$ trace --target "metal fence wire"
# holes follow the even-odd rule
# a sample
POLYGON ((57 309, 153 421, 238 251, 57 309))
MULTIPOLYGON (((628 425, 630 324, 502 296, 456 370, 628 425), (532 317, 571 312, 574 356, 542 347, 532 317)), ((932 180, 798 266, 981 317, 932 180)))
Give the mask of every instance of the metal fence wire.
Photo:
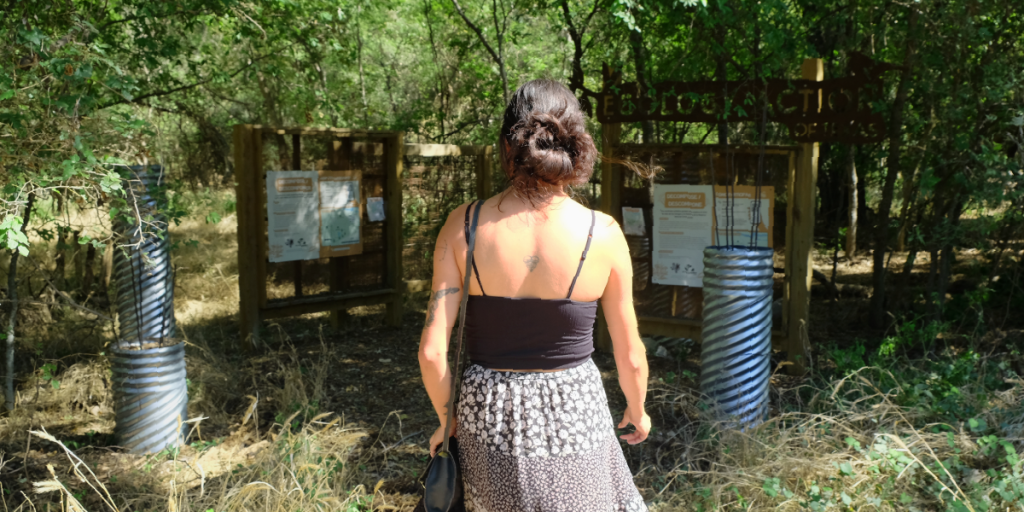
POLYGON ((404 250, 403 254, 404 278, 410 280, 430 279, 432 275, 432 260, 435 240, 449 214, 460 205, 477 198, 477 159, 476 155, 428 157, 407 155, 404 162, 403 185, 403 228, 404 250))

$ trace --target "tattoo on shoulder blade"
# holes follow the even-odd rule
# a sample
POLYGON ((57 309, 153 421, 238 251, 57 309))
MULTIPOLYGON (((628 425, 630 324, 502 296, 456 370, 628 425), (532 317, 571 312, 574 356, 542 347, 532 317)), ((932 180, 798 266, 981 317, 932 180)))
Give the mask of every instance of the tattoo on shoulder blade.
POLYGON ((534 271, 538 265, 540 260, 539 256, 533 255, 535 256, 528 256, 524 257, 523 261, 525 265, 526 265, 530 272, 534 271))
POLYGON ((436 311, 439 305, 439 300, 443 297, 458 292, 460 288, 454 287, 446 289, 435 291, 431 296, 428 306, 428 316, 425 323, 425 327, 433 324, 436 311))

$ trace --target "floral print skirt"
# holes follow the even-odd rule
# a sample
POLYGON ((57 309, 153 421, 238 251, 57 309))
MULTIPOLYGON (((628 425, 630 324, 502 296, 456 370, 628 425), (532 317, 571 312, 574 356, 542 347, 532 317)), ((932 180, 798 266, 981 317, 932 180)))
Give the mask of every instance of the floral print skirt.
POLYGON ((600 374, 592 359, 582 365, 560 372, 502 372, 471 365, 465 370, 458 407, 458 430, 461 467, 466 490, 467 510, 478 512, 590 512, 647 511, 646 506, 634 484, 617 438, 600 374))

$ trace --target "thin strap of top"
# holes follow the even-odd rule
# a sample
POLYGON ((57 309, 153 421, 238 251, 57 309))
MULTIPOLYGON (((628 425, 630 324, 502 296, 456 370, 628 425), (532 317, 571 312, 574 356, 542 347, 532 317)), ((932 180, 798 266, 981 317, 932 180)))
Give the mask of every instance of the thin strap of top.
POLYGON ((594 227, 596 223, 596 212, 592 209, 592 222, 589 231, 587 241, 576 272, 573 279, 566 298, 570 300, 575 285, 580 273, 590 247, 592 239, 594 227))
MULTIPOLYGON (((470 228, 469 224, 470 220, 470 212, 477 201, 473 201, 466 207, 464 230, 467 243, 470 237, 470 228)), ((480 274, 477 268, 475 257, 472 262, 473 273, 474 273, 482 294, 485 296, 487 295, 484 291, 480 278, 480 274)), ((467 289, 464 293, 469 293, 467 289)), ((589 247, 589 240, 588 245, 589 247)))

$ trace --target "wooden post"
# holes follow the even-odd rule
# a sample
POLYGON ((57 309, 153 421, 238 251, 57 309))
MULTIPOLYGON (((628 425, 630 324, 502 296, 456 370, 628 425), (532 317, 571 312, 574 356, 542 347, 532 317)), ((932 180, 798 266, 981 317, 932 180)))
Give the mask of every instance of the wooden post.
MULTIPOLYGON (((604 158, 601 165, 601 211, 611 216, 621 222, 621 194, 622 178, 620 166, 613 165, 610 160, 615 155, 615 147, 619 142, 621 127, 621 123, 604 123, 602 127, 602 142, 604 158)), ((613 347, 606 321, 603 315, 603 311, 599 311, 598 322, 595 342, 598 351, 611 352, 613 347)))
POLYGON ((404 293, 405 289, 402 262, 403 241, 402 226, 402 205, 403 195, 401 178, 403 165, 404 133, 398 132, 385 139, 386 177, 386 210, 385 237, 387 273, 386 285, 394 290, 393 299, 387 305, 386 319, 389 325, 398 326, 402 324, 404 293))
POLYGON ((251 236, 256 230, 257 222, 262 213, 258 207, 257 200, 258 194, 256 189, 259 184, 254 159, 255 154, 254 139, 258 134, 251 125, 235 125, 233 132, 233 151, 234 155, 238 230, 237 228, 238 248, 239 291, 240 300, 239 307, 240 340, 242 349, 249 352, 258 342, 260 320, 259 315, 258 289, 261 285, 258 279, 258 259, 263 256, 258 251, 259 242, 251 236))
POLYGON ((602 135, 603 149, 602 153, 605 158, 602 162, 601 195, 601 211, 611 216, 621 222, 621 196, 622 178, 621 167, 611 164, 609 159, 614 158, 615 150, 614 146, 618 144, 621 133, 621 123, 607 123, 602 125, 602 135))
POLYGON ((493 156, 494 146, 490 145, 484 147, 484 151, 477 155, 477 163, 476 167, 477 179, 477 198, 481 200, 485 200, 490 197, 494 191, 493 180, 493 156))
MULTIPOLYGON (((291 161, 292 170, 301 170, 301 134, 292 134, 292 163, 291 161)), ((302 260, 297 260, 293 262, 293 275, 294 297, 303 297, 302 278, 302 260)))
MULTIPOLYGON (((352 170, 353 140, 351 136, 329 141, 328 157, 331 170, 352 170)), ((349 272, 349 257, 336 257, 328 259, 328 285, 331 292, 340 292, 347 287, 347 279, 349 272)), ((335 329, 341 328, 348 323, 349 317, 347 309, 331 310, 328 323, 335 329)))
POLYGON ((255 191, 254 217, 256 238, 256 275, 258 306, 260 310, 266 308, 268 301, 267 287, 268 265, 269 244, 268 231, 266 177, 264 161, 264 127, 256 124, 253 128, 252 143, 252 169, 250 173, 250 180, 255 191))
MULTIPOLYGON (((789 367, 789 374, 803 374, 810 363, 810 356, 808 333, 810 290, 812 281, 812 253, 815 218, 816 190, 819 148, 818 143, 802 143, 797 157, 795 173, 791 181, 790 200, 787 207, 790 235, 787 240, 786 277, 789 289, 787 335, 785 347, 789 358, 794 364, 789 367)), ((818 81, 823 80, 823 65, 821 59, 805 59, 802 66, 802 79, 818 81)), ((809 109, 820 110, 821 99, 819 94, 808 96, 815 99, 804 106, 805 111, 809 109)))

